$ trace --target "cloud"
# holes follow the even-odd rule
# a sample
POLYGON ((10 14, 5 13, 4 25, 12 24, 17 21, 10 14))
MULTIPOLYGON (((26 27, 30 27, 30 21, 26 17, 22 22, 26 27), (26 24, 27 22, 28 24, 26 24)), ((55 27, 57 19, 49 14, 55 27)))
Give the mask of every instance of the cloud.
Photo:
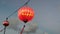
POLYGON ((16 31, 20 30, 18 28, 19 24, 19 20, 16 18, 12 18, 10 19, 9 20, 9 24, 8 29, 12 29, 16 31))
POLYGON ((35 23, 30 23, 30 25, 26 25, 26 28, 25 26, 24 32, 30 32, 31 33, 36 32, 36 31, 38 27, 39 26, 35 23))
POLYGON ((1 33, 4 29, 1 25, 0 27, 0 31, 1 33))
POLYGON ((42 33, 45 34, 49 34, 46 32, 42 33))

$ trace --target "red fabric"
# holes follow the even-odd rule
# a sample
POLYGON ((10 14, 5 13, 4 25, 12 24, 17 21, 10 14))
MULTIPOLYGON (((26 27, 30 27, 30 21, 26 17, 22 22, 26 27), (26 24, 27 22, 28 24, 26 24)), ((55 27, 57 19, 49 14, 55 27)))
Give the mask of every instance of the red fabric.
POLYGON ((23 21, 27 19, 27 21, 33 20, 32 19, 34 16, 34 11, 31 7, 25 6, 21 8, 18 10, 18 18, 23 21))
POLYGON ((6 19, 3 23, 4 26, 8 26, 9 24, 9 23, 6 19))

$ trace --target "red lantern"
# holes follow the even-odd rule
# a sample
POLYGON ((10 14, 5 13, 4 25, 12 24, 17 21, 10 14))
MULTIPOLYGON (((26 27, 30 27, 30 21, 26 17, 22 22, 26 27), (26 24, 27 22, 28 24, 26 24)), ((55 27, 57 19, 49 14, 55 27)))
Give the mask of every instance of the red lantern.
POLYGON ((3 23, 4 26, 8 26, 9 24, 9 23, 6 19, 3 23))
POLYGON ((27 6, 25 6, 21 8, 18 10, 18 18, 23 21, 26 22, 30 21, 30 19, 31 21, 34 16, 34 11, 31 7, 27 6))

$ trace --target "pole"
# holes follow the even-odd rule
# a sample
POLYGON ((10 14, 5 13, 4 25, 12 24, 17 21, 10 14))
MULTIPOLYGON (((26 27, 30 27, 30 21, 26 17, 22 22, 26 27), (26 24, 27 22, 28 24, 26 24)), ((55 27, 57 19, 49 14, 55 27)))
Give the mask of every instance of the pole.
POLYGON ((23 33, 25 26, 26 25, 24 25, 20 33, 21 34, 23 33))
MULTIPOLYGON (((6 30, 6 28, 9 24, 9 22, 6 26, 6 24, 2 24, 4 25, 4 34, 5 34, 6 30)), ((6 18, 6 21, 8 21, 8 18, 6 18)))
POLYGON ((6 25, 4 28, 4 34, 5 34, 6 30, 6 25))

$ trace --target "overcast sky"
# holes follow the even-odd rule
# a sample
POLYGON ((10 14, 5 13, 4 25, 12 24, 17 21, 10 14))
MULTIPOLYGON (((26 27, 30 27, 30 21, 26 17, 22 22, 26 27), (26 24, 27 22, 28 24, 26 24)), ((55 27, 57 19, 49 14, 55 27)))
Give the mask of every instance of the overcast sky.
MULTIPOLYGON (((33 8, 35 13, 35 15, 32 21, 30 22, 33 23, 37 23, 38 24, 38 28, 36 32, 34 33, 37 34, 41 34, 45 33, 46 34, 45 32, 47 32, 49 34, 60 34, 60 0, 31 0, 28 5, 29 6, 33 8)), ((24 4, 27 0, 0 0, 0 26, 4 27, 2 25, 2 21, 6 20, 5 19, 5 17, 6 17, 11 14, 11 13, 15 11, 24 4)), ((18 34, 18 32, 17 32, 12 29, 8 29, 7 27, 7 31, 6 34, 18 34)), ((16 17, 18 20, 17 13, 16 13, 9 18, 10 20, 12 17, 13 21, 16 17)), ((3 32, 0 32, 0 34, 3 34, 3 32)), ((21 22, 20 19, 19 22, 21 22)), ((34 34, 32 33, 31 33, 29 34, 34 34)), ((19 26, 20 26, 20 25, 19 24, 19 26)), ((22 26, 22 25, 21 24, 21 26, 22 26)))

